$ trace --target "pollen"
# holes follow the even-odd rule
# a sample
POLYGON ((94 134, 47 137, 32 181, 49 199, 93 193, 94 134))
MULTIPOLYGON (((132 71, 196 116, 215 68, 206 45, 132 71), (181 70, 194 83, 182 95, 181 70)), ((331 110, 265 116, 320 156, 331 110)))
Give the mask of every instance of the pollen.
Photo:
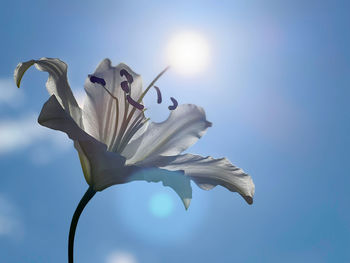
POLYGON ((171 110, 175 110, 177 108, 178 104, 177 100, 172 97, 170 98, 173 103, 173 105, 169 106, 168 109, 171 110))
POLYGON ((157 102, 159 105, 162 101, 162 97, 160 89, 156 86, 155 85, 153 86, 156 90, 157 94, 157 102))
POLYGON ((127 81, 123 81, 122 83, 121 81, 121 86, 122 90, 126 93, 130 93, 130 88, 127 81))
POLYGON ((140 110, 143 110, 144 108, 145 107, 141 104, 133 100, 130 96, 131 95, 127 95, 126 97, 128 102, 130 103, 128 104, 130 104, 136 108, 140 110))
POLYGON ((127 80, 130 84, 133 82, 133 78, 132 76, 127 70, 123 69, 121 70, 120 71, 120 76, 125 76, 127 80))
POLYGON ((105 80, 102 78, 97 77, 92 75, 88 75, 91 82, 93 83, 97 83, 103 86, 107 85, 106 84, 105 80))

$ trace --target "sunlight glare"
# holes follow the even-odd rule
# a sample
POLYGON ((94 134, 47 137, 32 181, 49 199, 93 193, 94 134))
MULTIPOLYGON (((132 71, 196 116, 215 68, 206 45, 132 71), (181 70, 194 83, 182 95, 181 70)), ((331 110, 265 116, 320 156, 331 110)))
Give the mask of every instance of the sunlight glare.
POLYGON ((200 72, 207 68, 210 58, 210 50, 208 41, 204 37, 197 33, 193 32, 184 32, 174 35, 170 40, 166 52, 167 56, 167 60, 171 67, 177 71, 182 74, 189 75, 195 74, 200 72))

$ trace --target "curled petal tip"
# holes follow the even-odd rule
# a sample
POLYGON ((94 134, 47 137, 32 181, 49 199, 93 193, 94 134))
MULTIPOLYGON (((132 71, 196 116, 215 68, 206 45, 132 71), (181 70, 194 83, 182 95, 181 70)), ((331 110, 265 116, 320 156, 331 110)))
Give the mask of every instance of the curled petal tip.
POLYGON ((183 198, 182 200, 186 210, 188 210, 191 200, 190 198, 183 198))
POLYGON ((252 205, 253 203, 253 197, 249 196, 242 196, 249 205, 252 205))
POLYGON ((19 63, 17 66, 14 72, 14 80, 18 88, 20 87, 21 80, 24 74, 36 61, 37 60, 28 60, 30 61, 19 63))

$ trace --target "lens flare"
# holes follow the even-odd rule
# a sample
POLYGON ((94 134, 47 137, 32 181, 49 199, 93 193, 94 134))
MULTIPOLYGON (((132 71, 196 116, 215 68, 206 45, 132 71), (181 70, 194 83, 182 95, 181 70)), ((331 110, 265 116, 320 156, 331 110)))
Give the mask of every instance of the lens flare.
POLYGON ((171 198, 168 194, 162 193, 155 193, 151 198, 149 204, 150 210, 153 215, 157 217, 163 218, 168 216, 172 213, 174 204, 171 198))

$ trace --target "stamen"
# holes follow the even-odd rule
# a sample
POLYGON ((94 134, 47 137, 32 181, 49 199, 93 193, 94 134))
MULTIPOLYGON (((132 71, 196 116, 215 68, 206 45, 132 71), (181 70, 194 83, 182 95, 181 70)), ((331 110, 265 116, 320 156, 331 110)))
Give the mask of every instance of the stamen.
MULTIPOLYGON (((141 102, 143 98, 149 90, 162 75, 171 67, 167 66, 163 71, 159 73, 156 77, 149 85, 146 89, 141 95, 138 100, 137 103, 139 103, 141 102)), ((129 114, 127 118, 126 123, 129 123, 136 109, 137 108, 133 108, 129 114)), ((124 134, 124 132, 126 128, 124 127, 123 127, 122 131, 124 134)))
POLYGON ((117 146, 116 151, 118 152, 122 152, 122 151, 131 138, 137 131, 141 126, 139 125, 144 119, 144 113, 146 109, 140 111, 139 115, 136 117, 132 123, 133 124, 128 125, 128 129, 125 132, 120 142, 117 146))
POLYGON ((122 88, 124 92, 129 93, 130 92, 130 88, 128 84, 128 81, 125 81, 121 82, 121 88, 122 88))
MULTIPOLYGON (((115 131, 113 133, 111 145, 113 145, 114 138, 116 137, 117 129, 118 129, 119 113, 119 102, 117 97, 116 97, 105 87, 106 83, 104 79, 100 78, 90 75, 87 76, 90 78, 91 83, 96 83, 100 84, 105 91, 115 100, 116 104, 116 120, 115 125, 113 130, 115 131)), ((106 134, 104 134, 105 139, 106 138, 106 134)), ((110 110, 109 110, 106 112, 110 112, 110 110)), ((108 122, 111 123, 111 121, 108 122)), ((104 130, 107 131, 107 130, 108 129, 104 130)))
POLYGON ((128 95, 126 97, 128 102, 133 106, 138 109, 141 110, 145 107, 141 104, 135 101, 128 95))
MULTIPOLYGON (((150 89, 155 83, 169 68, 170 67, 166 67, 162 72, 157 75, 155 79, 151 82, 144 92, 143 92, 136 102, 130 96, 130 94, 126 95, 126 93, 123 94, 127 96, 126 97, 127 101, 134 107, 129 113, 127 116, 126 120, 123 120, 121 127, 118 134, 119 134, 115 145, 119 145, 119 144, 121 140, 121 135, 124 135, 128 125, 136 110, 137 109, 141 110, 145 108, 144 107, 141 103, 143 98, 150 89)), ((126 76, 127 78, 127 74, 130 74, 125 70, 121 70, 120 72, 121 76, 126 76)), ((137 124, 137 129, 135 126, 132 130, 132 134, 136 132, 140 127, 139 128, 137 124)), ((123 140, 123 142, 127 142, 129 140, 125 139, 127 140, 123 140)), ((126 136, 130 139, 132 137, 126 136)), ((127 113, 127 111, 124 112, 127 113)))
POLYGON ((120 71, 120 76, 125 76, 128 82, 131 83, 133 82, 133 78, 132 76, 127 70, 123 69, 120 71))
POLYGON ((114 151, 119 144, 123 134, 124 134, 124 128, 123 128, 125 124, 126 115, 128 111, 129 103, 127 103, 126 94, 124 91, 124 116, 121 122, 121 125, 118 134, 115 139, 113 143, 114 146, 112 148, 114 149, 111 151, 114 151))
POLYGON ((113 146, 116 140, 118 127, 119 117, 119 102, 117 98, 116 103, 116 120, 115 125, 113 130, 112 139, 113 137, 111 144, 113 148, 113 146))
POLYGON ((100 134, 104 136, 101 138, 106 145, 109 145, 111 137, 110 138, 109 133, 111 129, 112 119, 114 119, 112 108, 114 104, 115 100, 113 99, 111 100, 107 100, 104 105, 105 110, 106 109, 105 113, 105 117, 101 120, 102 124, 101 126, 103 127, 101 132, 100 134))
POLYGON ((143 119, 138 122, 131 130, 121 144, 120 149, 119 147, 118 152, 122 153, 128 143, 131 139, 141 127, 147 123, 150 119, 151 118, 146 118, 148 119, 143 119))
POLYGON ((157 102, 159 105, 162 101, 162 96, 160 90, 157 86, 154 85, 153 87, 156 89, 157 93, 157 102))
POLYGON ((173 98, 173 97, 169 98, 172 100, 173 104, 174 105, 172 105, 167 108, 170 110, 175 110, 177 108, 178 104, 178 102, 176 101, 177 100, 173 98))
POLYGON ((103 86, 107 85, 106 84, 105 80, 102 78, 97 77, 92 75, 88 75, 89 78, 92 83, 97 83, 103 86))
POLYGON ((155 82, 171 67, 167 66, 163 71, 159 73, 156 77, 149 85, 141 95, 139 99, 138 98, 138 102, 141 102, 144 97, 152 86, 154 86, 155 82))

